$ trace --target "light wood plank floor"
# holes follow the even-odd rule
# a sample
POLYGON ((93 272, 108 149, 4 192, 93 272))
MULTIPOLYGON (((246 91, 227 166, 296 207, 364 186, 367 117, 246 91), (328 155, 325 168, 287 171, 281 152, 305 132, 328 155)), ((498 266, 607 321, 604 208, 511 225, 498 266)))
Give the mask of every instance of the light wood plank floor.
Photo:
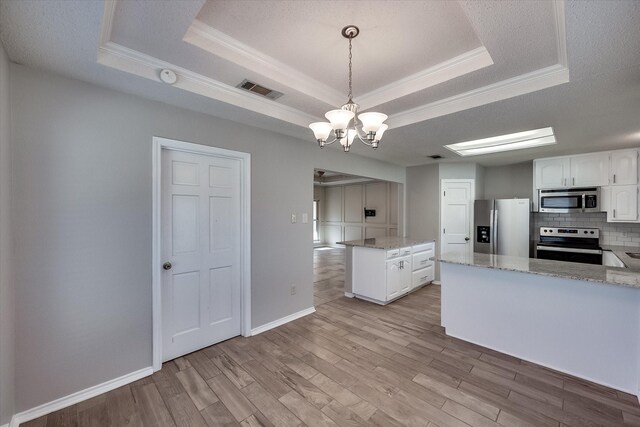
POLYGON ((322 247, 314 249, 314 305, 317 306, 344 296, 345 253, 345 248, 322 247))
MULTIPOLYGON (((238 337, 164 364, 162 370, 145 379, 25 424, 29 426, 229 426, 364 425, 391 426, 547 426, 640 425, 640 405, 634 396, 572 377, 484 348, 445 336, 440 324, 440 287, 431 285, 385 307, 342 297, 318 305, 316 313, 252 338, 238 337)), ((327 257, 336 256, 327 250, 327 257)))

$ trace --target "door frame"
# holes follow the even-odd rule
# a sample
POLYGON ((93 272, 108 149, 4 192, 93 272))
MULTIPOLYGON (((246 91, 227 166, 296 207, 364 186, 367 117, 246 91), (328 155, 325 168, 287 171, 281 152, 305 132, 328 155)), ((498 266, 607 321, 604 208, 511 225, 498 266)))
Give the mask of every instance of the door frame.
POLYGON ((441 256, 442 252, 442 243, 444 240, 444 236, 442 224, 443 208, 444 203, 443 202, 444 195, 443 194, 443 183, 471 183, 471 197, 469 209, 469 218, 470 224, 469 223, 470 238, 473 243, 474 212, 473 205, 475 198, 475 179, 470 178, 468 179, 441 179, 439 189, 439 229, 440 243, 438 252, 441 256))
POLYGON ((251 221, 250 176, 251 154, 154 136, 152 140, 152 277, 152 359, 154 372, 160 370, 162 366, 162 301, 161 297, 162 267, 161 227, 162 223, 161 211, 162 201, 162 150, 171 150, 202 155, 221 157, 239 160, 240 164, 240 246, 241 318, 241 336, 251 336, 251 237, 250 229, 251 221))

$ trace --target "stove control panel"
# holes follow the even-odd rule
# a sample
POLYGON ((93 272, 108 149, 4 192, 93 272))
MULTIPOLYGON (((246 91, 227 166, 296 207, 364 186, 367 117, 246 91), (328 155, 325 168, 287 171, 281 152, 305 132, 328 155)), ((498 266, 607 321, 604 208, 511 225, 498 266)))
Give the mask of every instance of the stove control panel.
POLYGON ((556 236, 563 237, 586 238, 599 238, 599 229, 595 228, 582 228, 566 227, 562 228, 552 227, 540 227, 540 236, 556 236))

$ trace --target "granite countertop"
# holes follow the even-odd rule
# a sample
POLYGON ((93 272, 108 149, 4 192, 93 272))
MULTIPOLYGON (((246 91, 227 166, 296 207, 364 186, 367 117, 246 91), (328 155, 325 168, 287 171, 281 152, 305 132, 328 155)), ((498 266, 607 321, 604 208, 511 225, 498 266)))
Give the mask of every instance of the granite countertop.
POLYGON ((625 253, 630 252, 635 252, 640 253, 640 247, 621 246, 611 245, 601 245, 601 248, 612 252, 627 266, 628 270, 632 270, 640 272, 640 259, 636 259, 632 258, 625 253))
POLYGON ((395 237, 391 236, 387 237, 371 238, 366 239, 336 242, 346 246, 352 246, 372 248, 385 250, 411 246, 436 241, 432 239, 417 239, 406 237, 395 237))
MULTIPOLYGON (((520 272, 594 282, 629 287, 640 288, 640 260, 635 260, 625 255, 625 259, 621 259, 629 268, 610 267, 606 266, 550 260, 478 253, 457 254, 449 253, 435 259, 441 262, 520 272), (626 259, 634 260, 633 265, 627 264, 626 259)), ((624 251, 633 251, 636 249, 626 247, 624 251)), ((615 252, 619 256, 619 246, 615 252)))

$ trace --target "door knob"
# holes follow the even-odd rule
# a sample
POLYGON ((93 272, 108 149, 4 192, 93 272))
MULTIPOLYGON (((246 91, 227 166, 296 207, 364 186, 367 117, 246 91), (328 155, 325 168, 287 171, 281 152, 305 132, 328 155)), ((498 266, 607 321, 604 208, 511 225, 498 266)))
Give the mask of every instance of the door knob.
POLYGON ((465 241, 469 241, 471 239, 469 237, 465 237, 465 241))
POLYGON ((172 268, 172 264, 169 262, 165 262, 162 267, 163 267, 164 270, 170 270, 172 268))

